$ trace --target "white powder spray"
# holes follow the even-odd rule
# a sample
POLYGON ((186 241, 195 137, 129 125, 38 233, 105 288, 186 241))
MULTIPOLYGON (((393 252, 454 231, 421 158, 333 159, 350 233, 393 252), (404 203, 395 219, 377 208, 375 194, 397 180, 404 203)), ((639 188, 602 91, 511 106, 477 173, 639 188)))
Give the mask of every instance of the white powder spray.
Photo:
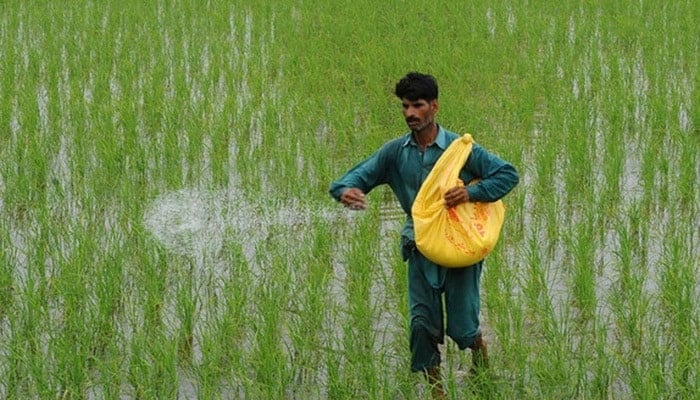
POLYGON ((226 227, 224 208, 225 198, 215 192, 182 189, 177 191, 166 193, 156 198, 148 207, 144 216, 144 223, 149 232, 170 251, 178 254, 198 258, 209 258, 216 254, 221 248, 226 227))
POLYGON ((184 189, 160 195, 151 202, 144 215, 144 226, 166 249, 180 255, 191 257, 198 261, 214 261, 228 239, 232 237, 238 238, 249 261, 253 260, 257 244, 266 239, 272 229, 289 230, 290 244, 299 240, 301 235, 313 226, 313 219, 337 220, 341 223, 348 224, 361 213, 348 211, 338 204, 331 204, 327 207, 310 207, 295 199, 271 204, 252 204, 234 193, 223 191, 210 191, 195 189, 184 189))

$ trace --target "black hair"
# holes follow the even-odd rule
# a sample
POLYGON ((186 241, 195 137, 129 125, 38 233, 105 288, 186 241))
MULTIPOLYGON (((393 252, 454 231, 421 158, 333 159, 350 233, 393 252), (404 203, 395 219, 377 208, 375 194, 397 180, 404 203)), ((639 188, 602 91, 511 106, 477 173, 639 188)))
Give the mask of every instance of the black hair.
POLYGON ((398 81, 395 87, 395 95, 401 99, 405 98, 411 101, 415 101, 419 99, 430 101, 438 98, 438 84, 433 76, 417 72, 410 72, 398 81))

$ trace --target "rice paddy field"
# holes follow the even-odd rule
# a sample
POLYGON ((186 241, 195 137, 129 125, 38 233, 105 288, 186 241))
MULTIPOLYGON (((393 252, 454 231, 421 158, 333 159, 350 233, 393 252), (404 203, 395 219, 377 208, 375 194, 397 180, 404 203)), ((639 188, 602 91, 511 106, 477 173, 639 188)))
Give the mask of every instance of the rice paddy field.
POLYGON ((451 399, 697 399, 700 392, 700 150, 698 68, 700 5, 695 1, 437 1, 424 4, 396 0, 337 3, 328 1, 89 1, 3 2, 0 12, 0 399, 428 399, 429 391, 421 376, 409 372, 406 266, 399 255, 399 231, 404 219, 388 188, 379 188, 368 195, 370 209, 360 212, 345 210, 328 196, 328 184, 384 142, 407 131, 392 89, 399 78, 412 69, 433 74, 440 84, 440 125, 474 136, 475 140, 517 167, 522 183, 505 198, 507 218, 498 247, 487 259, 482 280, 482 324, 490 348, 491 370, 483 376, 467 377, 471 357, 447 341, 443 371, 451 399))

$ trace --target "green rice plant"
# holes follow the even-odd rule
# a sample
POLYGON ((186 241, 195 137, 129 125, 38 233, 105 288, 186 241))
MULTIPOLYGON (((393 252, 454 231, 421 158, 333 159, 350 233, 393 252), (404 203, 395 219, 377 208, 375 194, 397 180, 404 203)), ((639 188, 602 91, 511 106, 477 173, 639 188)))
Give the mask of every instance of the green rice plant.
POLYGON ((663 242, 664 247, 662 259, 659 266, 660 278, 660 336, 659 341, 664 350, 663 359, 668 368, 665 372, 672 383, 668 388, 680 397, 690 396, 697 385, 698 376, 693 368, 700 356, 697 350, 697 337, 692 334, 698 328, 699 316, 696 296, 698 264, 693 262, 685 236, 682 231, 674 234, 663 242))
POLYGON ((560 161, 562 165, 558 167, 566 170, 563 174, 563 188, 566 198, 562 202, 568 216, 580 208, 580 204, 588 204, 594 200, 592 160, 593 160, 594 136, 586 129, 589 117, 589 107, 582 101, 574 100, 571 104, 572 110, 566 113, 564 131, 564 139, 563 154, 566 154, 566 158, 560 161))
POLYGON ((172 398, 177 397, 180 381, 177 370, 178 351, 178 343, 165 335, 162 330, 141 330, 135 329, 129 342, 129 356, 126 367, 127 371, 126 381, 129 386, 128 394, 135 398, 172 398))
POLYGON ((546 262, 538 238, 532 237, 528 239, 528 246, 526 250, 527 270, 522 279, 524 280, 521 284, 528 310, 528 317, 534 317, 535 314, 540 314, 539 318, 533 319, 544 323, 547 319, 551 324, 554 314, 548 292, 548 284, 546 262))
POLYGON ((117 399, 123 395, 123 389, 126 384, 122 366, 123 356, 123 351, 120 346, 124 339, 120 337, 109 341, 104 349, 99 359, 95 361, 95 371, 91 371, 90 378, 90 385, 88 389, 88 397, 92 394, 99 394, 102 398, 109 399, 117 399))
POLYGON ((604 158, 606 161, 603 166, 603 170, 605 178, 604 183, 604 188, 601 201, 600 201, 602 209, 609 212, 616 210, 616 206, 620 201, 620 194, 623 189, 620 181, 623 175, 624 161, 624 152, 623 143, 611 137, 609 143, 606 139, 604 158))
POLYGON ((641 263, 641 259, 637 256, 638 244, 634 236, 634 232, 630 232, 630 228, 621 222, 617 230, 619 237, 619 249, 617 253, 618 260, 615 266, 617 275, 616 286, 612 294, 611 305, 617 318, 617 328, 624 339, 623 343, 630 347, 625 350, 634 353, 642 350, 648 330, 646 326, 646 320, 650 304, 644 289, 647 276, 643 269, 638 267, 641 263))
POLYGON ((192 260, 185 263, 184 268, 173 271, 177 276, 175 310, 177 325, 176 341, 178 348, 178 354, 180 361, 186 364, 190 363, 192 355, 194 336, 194 330, 200 305, 200 300, 197 293, 196 270, 196 262, 192 260))
POLYGON ((579 313, 577 319, 584 329, 583 333, 586 331, 585 326, 594 321, 597 307, 596 281, 597 275, 597 270, 594 257, 595 253, 595 238, 592 226, 583 221, 578 224, 575 231, 571 236, 566 238, 566 242, 567 252, 571 252, 570 269, 571 267, 570 288, 572 299, 572 303, 579 313))
POLYGON ((329 320, 329 311, 332 307, 334 301, 329 291, 330 280, 332 275, 334 255, 331 238, 332 226, 328 221, 315 218, 313 222, 314 229, 310 236, 311 244, 308 249, 304 251, 299 260, 302 271, 299 271, 298 287, 292 300, 293 311, 288 326, 291 343, 291 355, 296 377, 295 382, 302 386, 315 383, 319 376, 319 372, 322 368, 323 352, 327 350, 329 337, 333 337, 336 328, 332 325, 327 325, 329 320))
POLYGON ((240 245, 236 243, 230 243, 225 246, 226 259, 230 260, 230 274, 222 284, 221 294, 222 298, 210 299, 214 303, 209 306, 211 315, 204 326, 199 329, 201 338, 201 361, 195 366, 195 370, 199 384, 198 389, 199 396, 210 396, 215 397, 230 385, 226 384, 230 380, 237 382, 247 379, 250 368, 247 364, 250 350, 245 338, 250 334, 252 327, 244 323, 250 309, 251 286, 246 283, 254 280, 240 245))
POLYGON ((254 334, 250 358, 251 376, 254 380, 253 388, 259 395, 271 398, 282 398, 290 387, 292 372, 288 362, 289 355, 285 348, 285 315, 288 309, 291 284, 289 265, 284 254, 272 249, 276 247, 270 242, 268 247, 259 249, 267 254, 260 256, 259 261, 270 267, 263 275, 259 277, 253 299, 255 310, 252 321, 254 334))
POLYGON ((112 256, 106 256, 104 260, 97 260, 92 264, 96 271, 93 293, 94 299, 94 309, 92 334, 94 338, 93 349, 95 357, 99 358, 103 356, 103 352, 108 350, 111 344, 119 338, 119 333, 118 323, 124 315, 124 301, 122 292, 124 277, 122 266, 115 262, 115 257, 113 253, 112 256))
POLYGON ((10 397, 39 396, 49 396, 55 393, 53 385, 54 380, 45 362, 46 358, 42 350, 43 340, 42 323, 48 320, 46 313, 45 298, 41 296, 32 279, 26 281, 27 286, 18 293, 19 297, 22 301, 18 303, 14 313, 8 315, 8 321, 13 333, 7 339, 7 355, 4 360, 3 387, 6 396, 10 397))
MULTIPOLYGON (((559 170, 557 156, 559 152, 555 146, 548 146, 538 150, 535 162, 537 166, 537 181, 536 186, 542 193, 537 196, 537 204, 533 204, 532 207, 537 210, 536 217, 543 218, 546 222, 545 229, 548 237, 555 237, 556 228, 559 215, 559 208, 562 200, 558 199, 561 195, 554 190, 557 186, 556 175, 559 170)), ((549 249, 553 249, 552 245, 549 249)))
MULTIPOLYGON (((644 265, 640 238, 633 224, 620 223, 617 229, 619 240, 615 270, 617 275, 615 286, 611 294, 610 304, 615 320, 615 331, 618 341, 616 348, 622 367, 621 375, 628 384, 634 396, 648 395, 660 395, 663 384, 663 351, 659 341, 659 332, 658 323, 653 317, 654 301, 649 295, 646 288, 648 277, 646 269, 639 267, 644 265)), ((637 212, 638 208, 633 208, 632 213, 637 212)))
POLYGON ((139 304, 143 311, 143 324, 151 329, 161 329, 162 327, 168 292, 168 275, 170 272, 168 257, 164 254, 163 249, 157 249, 151 257, 145 258, 139 269, 134 272, 133 279, 137 282, 143 282, 139 289, 143 296, 139 304))
MULTIPOLYGON (((0 317, 6 317, 11 312, 14 300, 14 294, 16 290, 13 274, 14 268, 12 268, 13 260, 16 256, 15 252, 7 251, 3 251, 0 255, 0 317)), ((11 241, 9 234, 9 225, 2 219, 0 219, 0 232, 4 232, 0 237, 0 247, 8 250, 12 248, 11 241)))
POLYGON ((556 276, 551 276, 551 270, 538 241, 534 238, 530 238, 527 253, 528 270, 524 278, 523 287, 524 301, 527 307, 526 319, 532 321, 532 325, 529 329, 531 359, 528 363, 533 366, 528 375, 533 380, 525 390, 532 395, 551 396, 555 393, 564 393, 572 397, 575 385, 571 382, 572 376, 566 373, 570 369, 568 355, 571 351, 568 324, 568 318, 566 312, 558 313, 558 306, 552 301, 556 293, 550 282, 557 284, 556 276))
MULTIPOLYGON (((350 165, 405 129, 392 89, 394 81, 413 68, 435 74, 441 84, 440 124, 475 136, 476 140, 517 166, 524 182, 506 200, 509 210, 500 248, 488 258, 483 280, 486 327, 492 328, 494 377, 472 380, 459 375, 469 357, 448 346, 448 384, 452 397, 687 398, 697 392, 697 281, 698 159, 695 76, 697 68, 696 12, 693 1, 627 3, 474 2, 437 1, 432 10, 407 13, 400 1, 347 3, 340 11, 330 3, 180 1, 109 5, 89 1, 66 5, 10 3, 0 18, 0 177, 0 323, 0 398, 164 398, 196 396, 211 398, 422 398, 422 378, 408 372, 406 266, 397 253, 398 233, 374 210, 349 219, 319 212, 311 221, 270 227, 266 218, 257 222, 268 237, 232 231, 212 242, 225 243, 220 251, 188 256, 159 244, 141 225, 147 204, 162 193, 192 188, 235 193, 259 216, 294 198, 300 211, 328 206, 327 184, 350 165), (406 36, 407 26, 422 34, 406 36)), ((379 210, 390 201, 391 195, 371 194, 379 210)))
POLYGON ((504 379, 513 379, 512 385, 514 389, 521 390, 525 386, 526 376, 520 372, 528 362, 528 344, 517 338, 528 337, 525 315, 528 311, 524 307, 523 294, 519 290, 519 271, 526 267, 524 263, 513 256, 503 257, 504 248, 503 242, 485 261, 485 268, 482 279, 484 312, 484 322, 494 330, 496 340, 490 344, 489 354, 494 368, 504 368, 504 373, 494 373, 504 379))
POLYGON ((377 311, 372 296, 373 281, 376 276, 378 250, 376 241, 371 239, 378 233, 378 218, 377 209, 373 208, 359 219, 350 240, 345 258, 345 275, 342 283, 345 294, 345 300, 341 307, 340 319, 342 338, 339 351, 342 355, 339 381, 329 383, 329 396, 375 396, 380 387, 377 376, 374 372, 378 365, 379 359, 369 356, 378 353, 375 348, 378 338, 373 317, 377 311))

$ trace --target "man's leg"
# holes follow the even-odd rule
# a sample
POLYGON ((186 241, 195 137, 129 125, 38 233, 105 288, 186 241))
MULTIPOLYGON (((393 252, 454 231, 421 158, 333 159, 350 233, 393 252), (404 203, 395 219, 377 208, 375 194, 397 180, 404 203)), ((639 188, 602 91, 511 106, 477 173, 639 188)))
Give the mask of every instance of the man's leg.
POLYGON ((430 386, 431 394, 432 398, 436 400, 442 400, 447 399, 447 394, 445 390, 443 385, 439 367, 433 367, 427 369, 425 373, 427 379, 430 386))
POLYGON ((483 338, 480 332, 473 342, 469 347, 472 351, 473 368, 471 372, 473 373, 477 373, 489 368, 488 354, 486 342, 483 338))
POLYGON ((488 358, 486 344, 479 330, 480 296, 480 281, 482 266, 481 262, 470 267, 457 269, 450 269, 445 280, 445 292, 447 319, 447 334, 457 343, 459 348, 463 350, 467 348, 471 348, 473 362, 476 369, 488 367, 488 358))
POLYGON ((437 266, 423 257, 417 250, 404 253, 409 265, 408 277, 410 318, 410 332, 411 368, 413 372, 423 372, 427 378, 433 398, 438 399, 447 399, 441 378, 439 365, 441 361, 438 344, 443 343, 444 332, 441 291, 439 287, 443 272, 439 272, 437 266))
POLYGON ((423 257, 418 251, 414 251, 408 258, 408 277, 410 324, 410 347, 412 355, 412 372, 424 371, 432 367, 438 367, 441 360, 438 345, 444 342, 444 333, 441 291, 433 287, 424 274, 424 268, 436 267, 432 263, 423 257))

